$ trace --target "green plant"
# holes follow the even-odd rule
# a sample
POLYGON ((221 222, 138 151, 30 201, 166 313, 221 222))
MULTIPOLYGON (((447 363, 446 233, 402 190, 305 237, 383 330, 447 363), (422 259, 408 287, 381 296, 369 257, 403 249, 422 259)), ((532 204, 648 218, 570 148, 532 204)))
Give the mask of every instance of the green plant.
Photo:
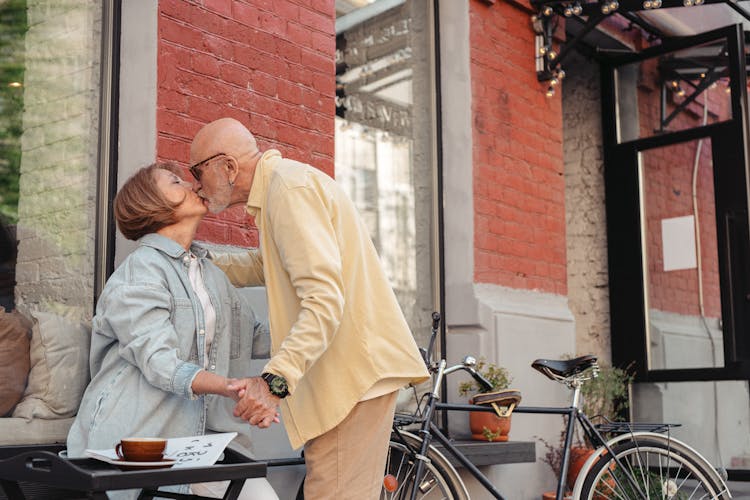
POLYGON ((483 392, 489 392, 503 390, 509 388, 512 378, 507 369, 487 361, 482 357, 477 363, 475 369, 480 374, 492 385, 492 389, 488 391, 480 391, 477 383, 473 380, 462 382, 459 386, 459 395, 466 396, 472 393, 483 392))
MULTIPOLYGON (((615 421, 624 420, 623 413, 628 409, 628 396, 629 386, 632 381, 633 377, 629 370, 607 365, 601 365, 597 377, 584 382, 581 388, 582 404, 581 409, 589 418, 602 417, 615 421)), ((553 444, 542 438, 538 438, 545 447, 546 451, 542 459, 553 471, 555 477, 559 479, 565 435, 565 429, 560 434, 559 443, 553 444)), ((587 447, 591 446, 577 432, 573 437, 573 446, 587 447)))
POLYGON ((611 471, 606 473, 600 481, 604 486, 601 490, 609 492, 613 492, 612 488, 616 483, 618 491, 614 492, 618 497, 622 495, 626 498, 637 497, 644 493, 646 494, 646 498, 666 498, 676 500, 684 500, 688 498, 687 493, 683 491, 678 491, 680 484, 674 479, 670 479, 664 480, 660 475, 650 471, 644 467, 634 467, 628 470, 629 475, 635 482, 637 488, 630 483, 624 471, 619 467, 613 467, 611 471))
POLYGON ((628 407, 628 390, 633 377, 628 368, 624 369, 606 365, 602 365, 596 378, 586 381, 581 388, 582 404, 582 409, 589 418, 602 417, 615 421, 627 420, 623 416, 628 407))
POLYGON ((495 440, 502 435, 501 431, 500 430, 493 432, 492 430, 485 426, 482 431, 484 437, 487 441, 491 442, 495 440))

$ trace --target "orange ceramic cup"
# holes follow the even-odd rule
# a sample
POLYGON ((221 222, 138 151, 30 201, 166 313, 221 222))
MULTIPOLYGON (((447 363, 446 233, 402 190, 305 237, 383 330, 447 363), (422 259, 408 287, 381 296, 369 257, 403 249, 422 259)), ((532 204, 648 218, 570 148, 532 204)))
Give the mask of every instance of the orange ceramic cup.
POLYGON ((129 437, 123 439, 116 445, 115 449, 118 456, 123 460, 137 462, 157 462, 162 460, 166 446, 167 440, 162 438, 154 438, 129 437))

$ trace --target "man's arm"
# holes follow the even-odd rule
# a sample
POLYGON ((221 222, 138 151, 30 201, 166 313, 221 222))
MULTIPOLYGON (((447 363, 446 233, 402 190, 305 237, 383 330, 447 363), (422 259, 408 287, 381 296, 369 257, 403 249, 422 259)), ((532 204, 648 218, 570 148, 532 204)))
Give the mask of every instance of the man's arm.
POLYGON ((325 351, 338 330, 344 309, 343 272, 338 239, 330 212, 336 209, 328 206, 331 201, 323 198, 321 193, 309 187, 297 187, 281 193, 269 208, 271 231, 263 236, 270 236, 278 249, 281 261, 299 300, 299 311, 283 341, 263 371, 283 376, 287 382, 290 393, 294 394, 298 382, 325 351))
POLYGON ((241 252, 224 252, 210 251, 210 257, 213 263, 217 266, 225 273, 235 287, 258 286, 264 285, 263 264, 262 256, 258 248, 254 248, 241 252))
POLYGON ((240 399, 234 410, 234 416, 247 421, 251 425, 256 425, 261 428, 267 428, 273 423, 280 423, 278 411, 279 398, 270 393, 267 383, 261 377, 252 377, 244 379, 232 381, 228 387, 232 391, 237 393, 240 399))

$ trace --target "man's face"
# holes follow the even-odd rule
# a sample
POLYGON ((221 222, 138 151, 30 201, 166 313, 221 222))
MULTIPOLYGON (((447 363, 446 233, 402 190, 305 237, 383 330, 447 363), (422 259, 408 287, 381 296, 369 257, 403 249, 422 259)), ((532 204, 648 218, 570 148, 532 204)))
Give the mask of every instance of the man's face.
POLYGON ((200 197, 208 200, 208 209, 213 213, 219 213, 228 207, 231 201, 231 195, 233 188, 229 181, 226 168, 223 168, 229 156, 223 153, 219 153, 201 160, 190 167, 190 171, 197 182, 195 186, 196 191, 200 197))

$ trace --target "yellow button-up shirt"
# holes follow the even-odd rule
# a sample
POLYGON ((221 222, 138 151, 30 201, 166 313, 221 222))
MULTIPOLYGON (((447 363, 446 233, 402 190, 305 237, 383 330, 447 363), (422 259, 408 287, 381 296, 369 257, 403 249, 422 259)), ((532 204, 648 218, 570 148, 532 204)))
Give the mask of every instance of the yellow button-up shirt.
POLYGON ((309 165, 282 158, 277 150, 269 150, 258 160, 246 209, 253 216, 260 233, 260 248, 245 253, 216 255, 214 260, 236 286, 266 284, 273 357, 263 370, 285 376, 292 394, 280 402, 290 443, 295 448, 333 428, 344 419, 358 401, 387 386, 396 387, 427 380, 428 373, 365 227, 352 202, 331 177, 309 165))

